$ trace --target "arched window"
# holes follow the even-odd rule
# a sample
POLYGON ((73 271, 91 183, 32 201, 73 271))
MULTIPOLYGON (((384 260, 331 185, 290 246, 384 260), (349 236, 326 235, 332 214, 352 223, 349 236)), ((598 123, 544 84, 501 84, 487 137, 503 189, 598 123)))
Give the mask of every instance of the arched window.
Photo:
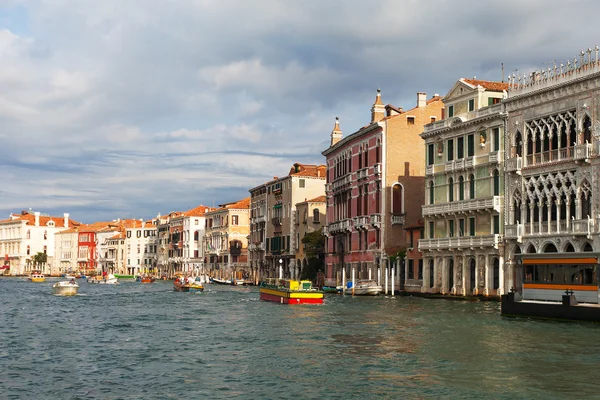
POLYGON ((45 241, 47 238, 47 231, 44 231, 43 238, 45 241))
POLYGON ((523 153, 523 141, 522 136, 520 131, 517 131, 515 137, 515 155, 521 157, 522 157, 523 153))
POLYGON ((569 241, 565 247, 564 253, 565 252, 575 252, 575 250, 573 246, 569 241))
POLYGON ((464 200, 464 180, 463 176, 460 176, 459 179, 459 189, 458 187, 459 193, 459 200, 464 200))
POLYGON ((448 290, 451 290, 454 285, 454 260, 451 258, 450 257, 448 264, 448 278, 447 276, 448 282, 448 290))
POLYGON ((30 246, 28 245, 27 247, 26 254, 29 255, 30 255, 30 246))
POLYGON ((500 194, 500 177, 499 172, 496 168, 493 173, 493 195, 495 196, 499 196, 500 194))
POLYGON ((591 244, 588 242, 587 241, 583 247, 583 252, 593 252, 593 248, 591 244))
POLYGON ((449 178, 448 183, 448 200, 449 202, 453 202, 454 200, 453 189, 454 191, 453 182, 453 178, 449 178))
POLYGON ((469 199, 474 199, 475 197, 475 178, 473 174, 472 173, 469 177, 469 199))
POLYGON ((200 232, 196 231, 194 233, 194 241, 198 241, 199 239, 199 233, 200 232))
POLYGON ((500 277, 499 260, 498 258, 494 258, 493 263, 493 288, 494 290, 498 290, 500 285, 500 277))
POLYGON ((27 239, 30 239, 31 237, 31 232, 32 231, 28 230, 26 236, 27 239))
POLYGON ((319 209, 315 209, 317 208, 313 209, 313 223, 317 224, 320 223, 320 213, 319 209))
POLYGON ((404 210, 404 199, 403 186, 400 184, 394 184, 392 190, 392 214, 397 215, 403 214, 404 210))
POLYGON ((558 251, 555 245, 551 243, 550 243, 546 245, 544 249, 544 253, 554 253, 558 252, 558 251))
POLYGON ((527 250, 527 253, 532 254, 536 253, 536 250, 534 245, 532 244, 530 244, 527 250))

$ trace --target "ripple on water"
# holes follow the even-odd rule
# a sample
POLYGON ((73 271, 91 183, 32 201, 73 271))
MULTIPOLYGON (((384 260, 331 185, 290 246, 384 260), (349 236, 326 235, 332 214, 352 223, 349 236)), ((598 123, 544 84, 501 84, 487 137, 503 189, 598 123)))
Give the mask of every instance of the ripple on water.
POLYGON ((500 318, 498 303, 469 303, 405 297, 353 298, 349 296, 328 296, 323 305, 289 307, 259 301, 257 288, 233 288, 208 285, 203 293, 176 293, 168 281, 147 285, 128 282, 115 286, 81 284, 80 295, 71 297, 51 296, 51 284, 36 284, 16 279, 0 279, 0 398, 120 398, 124 399, 213 398, 413 398, 417 399, 492 398, 561 398, 573 393, 582 398, 596 396, 595 371, 600 361, 599 326, 587 324, 562 324, 500 318))

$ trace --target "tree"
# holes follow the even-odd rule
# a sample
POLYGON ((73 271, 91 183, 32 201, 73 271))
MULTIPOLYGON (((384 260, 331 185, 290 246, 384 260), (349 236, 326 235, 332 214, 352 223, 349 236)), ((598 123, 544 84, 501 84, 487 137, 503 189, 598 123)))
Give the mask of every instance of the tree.
POLYGON ((307 259, 308 259, 308 264, 302 271, 300 278, 313 281, 316 279, 318 271, 323 271, 325 252, 325 237, 322 232, 322 228, 318 230, 308 233, 301 239, 304 246, 307 259))
POLYGON ((33 256, 33 261, 34 267, 37 267, 43 265, 47 262, 47 254, 42 252, 38 252, 37 254, 33 256))

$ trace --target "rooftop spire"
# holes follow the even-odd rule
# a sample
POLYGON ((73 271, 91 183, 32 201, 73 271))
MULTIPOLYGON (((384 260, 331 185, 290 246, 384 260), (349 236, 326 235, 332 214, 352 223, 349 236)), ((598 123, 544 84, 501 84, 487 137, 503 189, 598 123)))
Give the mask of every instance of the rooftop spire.
POLYGON ((339 126, 339 117, 335 117, 335 124, 333 129, 331 133, 331 142, 330 146, 334 145, 342 139, 342 132, 339 126))
POLYGON ((385 106, 384 106, 382 101, 381 100, 381 90, 378 88, 375 102, 372 107, 371 110, 371 123, 381 121, 385 116, 385 106))

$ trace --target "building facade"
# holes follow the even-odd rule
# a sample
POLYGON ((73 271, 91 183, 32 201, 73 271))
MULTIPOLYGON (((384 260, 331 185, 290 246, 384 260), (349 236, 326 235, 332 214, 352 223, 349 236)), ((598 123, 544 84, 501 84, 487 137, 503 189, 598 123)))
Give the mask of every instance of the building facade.
POLYGON ((308 265, 309 261, 309 256, 306 252, 302 241, 306 234, 317 231, 321 231, 326 220, 326 197, 323 195, 296 204, 296 215, 295 219, 296 231, 296 242, 298 244, 295 256, 296 262, 300 267, 300 272, 304 270, 308 265))
MULTIPOLYGON (((575 281, 576 274, 555 273, 551 276, 535 277, 550 263, 541 253, 557 253, 552 257, 566 269, 578 270, 579 253, 584 255, 600 251, 600 239, 598 232, 600 209, 600 161, 599 155, 600 121, 600 67, 597 48, 585 51, 565 64, 523 76, 511 76, 509 95, 504 103, 508 114, 506 142, 507 149, 506 170, 507 214, 506 237, 506 278, 509 287, 521 292, 524 278, 534 286, 540 284, 542 278, 547 283, 571 285, 585 283, 575 281), (516 262, 524 256, 528 257, 528 265, 524 266, 516 262)), ((595 278, 591 275, 583 278, 595 284, 595 278)))
POLYGON ((248 248, 249 260, 249 266, 253 276, 263 277, 267 277, 266 262, 266 243, 267 215, 267 185, 263 184, 249 190, 250 192, 250 232, 248 248))
POLYGON ((454 295, 501 295, 504 289, 502 271, 504 260, 504 250, 502 238, 504 218, 504 137, 506 116, 501 102, 507 95, 508 84, 463 78, 457 81, 444 99, 446 114, 443 120, 426 125, 421 136, 425 140, 426 162, 425 204, 423 210, 426 237, 418 242, 424 258, 424 269, 421 292, 454 295))
POLYGON ((30 210, 23 211, 19 214, 11 214, 8 219, 0 221, 0 252, 4 257, 4 265, 10 266, 8 275, 28 275, 35 269, 45 274, 51 274, 51 267, 54 263, 55 247, 55 233, 80 225, 78 222, 69 219, 69 214, 64 212, 63 217, 51 216, 30 210), (34 258, 38 253, 45 254, 46 262, 35 265, 34 258))
MULTIPOLYGON (((321 153, 326 157, 327 171, 327 204, 325 233, 327 237, 326 256, 326 283, 330 285, 341 284, 344 269, 348 278, 354 269, 357 278, 362 279, 380 277, 381 266, 388 266, 389 257, 407 249, 404 226, 416 224, 421 217, 425 168, 422 147, 413 145, 420 142, 419 136, 425 124, 441 119, 443 103, 437 94, 428 100, 425 93, 417 93, 417 106, 405 112, 402 108, 382 104, 380 90, 371 109, 371 120, 369 124, 343 139, 338 119, 331 134, 331 146, 321 153)), ((405 270, 401 268, 395 275, 402 274, 405 270)), ((401 275, 399 282, 405 280, 401 275)))
POLYGON ((299 245, 296 232, 296 204, 307 199, 324 195, 325 189, 325 179, 326 169, 325 165, 312 165, 296 163, 291 167, 287 176, 275 179, 265 184, 267 191, 266 195, 267 219, 265 234, 265 253, 266 277, 279 277, 280 272, 286 278, 297 279, 300 275, 302 265, 296 262, 296 252, 299 245))
POLYGON ((204 244, 205 264, 211 276, 227 279, 252 279, 248 262, 248 239, 250 231, 250 220, 249 215, 250 197, 236 202, 222 204, 216 209, 205 213, 205 229, 204 244))

